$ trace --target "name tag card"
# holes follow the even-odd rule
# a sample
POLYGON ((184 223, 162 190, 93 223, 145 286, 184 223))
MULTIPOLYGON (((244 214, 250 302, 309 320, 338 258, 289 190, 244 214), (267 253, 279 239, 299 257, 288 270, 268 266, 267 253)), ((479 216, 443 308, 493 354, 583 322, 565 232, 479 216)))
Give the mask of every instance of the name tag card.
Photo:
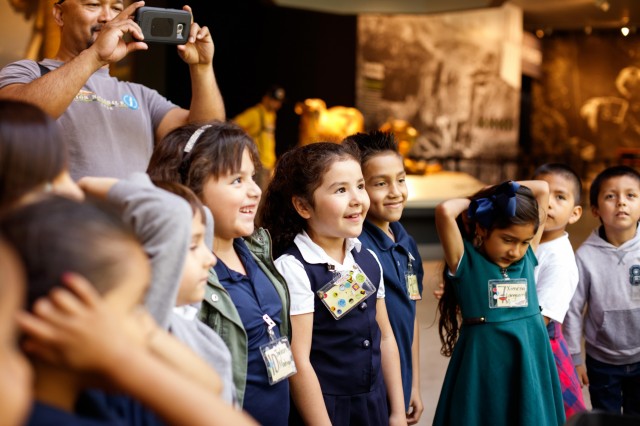
POLYGON ((489 280, 489 308, 520 308, 528 306, 528 291, 527 280, 523 278, 518 279, 489 280))
POLYGON ((421 296, 420 296, 418 283, 417 276, 412 273, 405 274, 405 279, 407 287, 407 291, 410 299, 413 300, 421 300, 421 296))
POLYGON ((286 337, 282 337, 260 347, 261 353, 266 366, 270 385, 273 385, 291 376, 297 372, 294 360, 288 339, 286 337))
POLYGON ((355 264, 353 271, 348 271, 336 272, 333 280, 318 290, 316 294, 335 319, 338 320, 357 306, 370 296, 376 292, 376 289, 364 272, 355 264))

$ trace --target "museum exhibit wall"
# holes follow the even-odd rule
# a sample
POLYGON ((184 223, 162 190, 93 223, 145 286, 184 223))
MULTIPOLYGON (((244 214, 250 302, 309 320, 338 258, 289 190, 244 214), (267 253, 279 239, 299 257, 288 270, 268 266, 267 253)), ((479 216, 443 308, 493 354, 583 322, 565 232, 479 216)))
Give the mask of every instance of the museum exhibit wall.
MULTIPOLYGON (((489 24, 482 36, 455 30, 454 19, 468 13, 504 13, 503 8, 435 15, 360 15, 341 15, 277 7, 259 0, 239 0, 231 2, 190 1, 198 22, 211 28, 216 47, 214 65, 230 118, 259 100, 264 88, 275 81, 287 88, 287 102, 278 115, 278 151, 282 152, 297 143, 299 118, 293 111, 294 102, 310 98, 322 98, 327 105, 360 106, 369 129, 389 115, 407 119, 422 133, 426 146, 419 155, 441 157, 466 149, 471 156, 482 156, 479 147, 491 147, 487 151, 504 153, 503 145, 495 146, 496 138, 469 129, 468 124, 486 123, 477 112, 498 108, 498 113, 492 113, 494 130, 521 131, 515 138, 520 149, 517 159, 524 175, 537 163, 551 159, 574 161, 580 170, 587 170, 590 161, 617 161, 618 149, 633 146, 640 135, 640 69, 640 36, 632 34, 625 38, 615 31, 556 33, 541 40, 543 64, 539 78, 525 77, 514 96, 501 96, 496 87, 518 87, 517 77, 503 78, 504 57, 515 58, 519 53, 512 48, 508 51, 499 43, 488 47, 498 34, 513 34, 504 24, 489 24), (369 60, 363 30, 367 19, 375 20, 368 26, 388 38, 388 45, 377 46, 379 59, 369 60), (382 63, 386 81, 379 94, 380 105, 367 104, 362 78, 379 77, 382 63), (506 109, 504 98, 521 99, 506 109), (483 92, 482 103, 468 94, 483 92), (514 116, 501 121, 506 110, 514 116)), ((155 45, 149 51, 132 54, 131 78, 157 89, 180 105, 187 106, 190 98, 188 68, 177 58, 174 47, 155 45)), ((25 56, 31 42, 34 24, 11 5, 16 3, 39 4, 40 0, 20 2, 0 0, 0 66, 25 56)), ((180 1, 157 0, 148 4, 160 7, 181 7, 180 1)), ((449 162, 446 167, 461 167, 449 162)))
POLYGON ((581 32, 558 34, 542 39, 543 58, 541 78, 532 82, 531 153, 535 158, 546 158, 569 162, 586 177, 603 167, 621 161, 624 154, 640 149, 640 36, 636 34, 623 37, 618 29, 587 35, 581 32))
POLYGON ((364 114, 367 128, 376 128, 389 119, 405 119, 419 132, 410 154, 416 157, 429 157, 452 163, 460 170, 476 175, 479 179, 489 182, 514 173, 505 169, 510 164, 514 167, 518 154, 518 137, 521 88, 522 13, 518 7, 507 5, 502 7, 452 13, 424 15, 360 15, 358 21, 358 41, 356 87, 356 105, 364 114))

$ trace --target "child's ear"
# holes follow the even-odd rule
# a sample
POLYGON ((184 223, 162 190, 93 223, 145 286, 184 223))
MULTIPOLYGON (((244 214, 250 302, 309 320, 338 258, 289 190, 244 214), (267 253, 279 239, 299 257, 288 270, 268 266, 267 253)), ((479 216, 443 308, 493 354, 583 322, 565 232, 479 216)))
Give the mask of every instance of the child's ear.
POLYGON ((578 205, 575 205, 573 209, 569 218, 568 223, 569 224, 573 224, 577 222, 581 217, 583 211, 582 206, 578 205))
POLYGON ((295 209, 300 216, 305 219, 309 219, 311 216, 311 211, 310 207, 306 201, 299 197, 295 196, 293 197, 292 198, 292 203, 295 209))
POLYGON ((488 236, 488 233, 486 229, 481 226, 477 223, 476 224, 475 231, 476 235, 477 235, 484 239, 485 238, 488 236))
POLYGON ((593 217, 597 218, 601 217, 599 215, 598 207, 596 206, 591 206, 591 210, 593 217))

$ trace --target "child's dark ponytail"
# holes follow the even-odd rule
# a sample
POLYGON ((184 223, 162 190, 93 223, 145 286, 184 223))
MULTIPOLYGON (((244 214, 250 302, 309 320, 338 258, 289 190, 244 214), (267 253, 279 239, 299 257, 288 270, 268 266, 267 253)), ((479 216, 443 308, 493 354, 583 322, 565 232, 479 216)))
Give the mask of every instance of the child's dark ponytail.
POLYGON ((293 243, 295 236, 306 228, 306 221, 296 212, 291 199, 295 193, 296 177, 302 161, 295 149, 284 154, 277 162, 273 177, 263 197, 264 203, 259 213, 258 224, 268 230, 271 234, 274 259, 278 257, 293 243))
POLYGON ((455 344, 459 336, 461 318, 460 317, 457 296, 452 284, 447 268, 445 266, 442 275, 444 286, 444 292, 438 304, 439 320, 439 333, 442 346, 440 352, 444 356, 449 357, 452 355, 455 344))

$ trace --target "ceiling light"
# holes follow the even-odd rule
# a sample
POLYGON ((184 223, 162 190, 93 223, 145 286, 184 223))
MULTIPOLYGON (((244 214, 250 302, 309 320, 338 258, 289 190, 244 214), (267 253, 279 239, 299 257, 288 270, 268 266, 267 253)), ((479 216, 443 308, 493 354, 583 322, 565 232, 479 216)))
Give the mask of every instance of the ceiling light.
POLYGON ((604 12, 606 12, 609 10, 610 6, 609 1, 607 0, 594 0, 594 5, 600 9, 604 12))
POLYGON ((628 27, 624 26, 621 28, 621 32, 624 37, 628 36, 630 32, 630 29, 628 27))
POLYGON ((592 30, 593 30, 591 26, 589 25, 588 25, 584 27, 584 31, 586 35, 590 35, 592 34, 592 30))
POLYGON ((541 39, 542 38, 543 38, 545 34, 544 32, 545 31, 541 29, 537 29, 535 33, 537 37, 541 39))

